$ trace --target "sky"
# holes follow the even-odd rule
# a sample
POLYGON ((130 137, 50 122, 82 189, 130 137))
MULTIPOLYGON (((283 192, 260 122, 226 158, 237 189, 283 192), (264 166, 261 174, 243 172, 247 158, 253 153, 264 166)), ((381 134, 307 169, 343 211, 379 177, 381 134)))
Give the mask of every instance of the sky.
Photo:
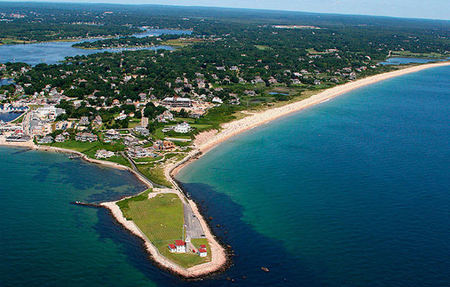
POLYGON ((450 0, 134 0, 132 1, 120 0, 21 0, 8 0, 8 2, 23 2, 27 1, 38 2, 69 2, 92 3, 141 4, 180 5, 187 6, 204 6, 261 9, 282 10, 311 12, 326 13, 350 14, 387 16, 414 18, 424 18, 450 20, 450 0))

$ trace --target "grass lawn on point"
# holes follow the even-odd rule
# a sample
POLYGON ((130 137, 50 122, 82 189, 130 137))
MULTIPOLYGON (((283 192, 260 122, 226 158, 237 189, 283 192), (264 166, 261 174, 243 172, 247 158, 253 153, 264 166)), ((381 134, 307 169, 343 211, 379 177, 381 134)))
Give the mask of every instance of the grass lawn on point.
MULTIPOLYGON (((174 243, 175 240, 182 239, 183 226, 184 222, 183 205, 177 194, 159 194, 148 200, 148 195, 150 191, 146 191, 138 196, 120 201, 117 204, 121 209, 125 217, 132 220, 158 249, 161 254, 181 266, 187 268, 209 261, 209 257, 203 258, 191 252, 181 254, 171 253, 168 248, 168 244, 174 243)), ((198 245, 205 244, 204 241, 199 242, 195 241, 198 245)))

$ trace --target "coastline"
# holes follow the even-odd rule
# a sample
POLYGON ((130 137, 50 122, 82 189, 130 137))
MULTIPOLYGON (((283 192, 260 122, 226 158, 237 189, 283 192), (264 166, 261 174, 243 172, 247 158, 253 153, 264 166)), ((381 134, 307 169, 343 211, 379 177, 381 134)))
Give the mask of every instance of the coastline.
MULTIPOLYGON (((193 152, 168 171, 169 176, 174 178, 180 170, 184 168, 192 162, 234 136, 292 113, 297 112, 330 100, 336 97, 349 92, 381 81, 431 68, 446 66, 450 66, 450 61, 436 63, 422 64, 393 71, 375 75, 347 83, 325 90, 305 99, 279 107, 274 108, 270 108, 261 112, 255 113, 241 119, 229 122, 222 125, 222 129, 219 133, 210 131, 204 132, 203 138, 205 139, 196 143, 196 147, 193 152)), ((196 137, 202 136, 203 133, 196 137)))
MULTIPOLYGON (((208 241, 211 251, 212 256, 211 261, 188 268, 184 268, 174 263, 159 253, 158 250, 141 230, 137 226, 134 222, 126 219, 117 204, 118 201, 106 202, 101 203, 100 206, 107 209, 113 217, 123 228, 139 238, 143 241, 143 245, 146 251, 157 265, 185 279, 196 279, 208 276, 214 273, 224 270, 229 263, 229 257, 226 251, 218 241, 211 231, 203 216, 200 212, 195 202, 187 198, 182 190, 175 183, 172 192, 176 194, 182 201, 186 201, 191 207, 193 212, 198 219, 205 233, 205 237, 208 241)), ((155 188, 150 181, 129 167, 121 165, 117 163, 89 158, 85 154, 73 150, 55 147, 38 145, 31 141, 25 142, 6 142, 4 137, 0 137, 0 146, 19 147, 49 152, 72 154, 78 155, 82 159, 88 162, 122 170, 128 170, 133 174, 143 183, 149 188, 155 188)))
MULTIPOLYGON (((200 157, 227 140, 239 134, 284 116, 322 103, 353 90, 388 79, 430 68, 450 65, 450 62, 439 62, 441 63, 424 64, 368 77, 331 88, 305 99, 279 107, 252 114, 242 119, 223 124, 221 132, 210 131, 197 136, 204 139, 195 143, 196 148, 180 161, 165 166, 164 171, 167 180, 172 183, 174 192, 183 200, 189 203, 194 213, 199 219, 211 248, 212 257, 210 262, 205 263, 185 269, 172 262, 160 254, 156 248, 140 229, 131 221, 126 220, 116 202, 105 202, 100 205, 107 208, 113 216, 124 228, 143 240, 143 245, 154 261, 160 266, 184 278, 193 279, 209 275, 224 269, 230 261, 226 251, 213 234, 204 217, 200 212, 195 202, 187 197, 175 178, 178 172, 200 157)), ((83 153, 68 149, 46 146, 35 145, 32 141, 26 142, 6 142, 1 137, 0 145, 24 147, 35 150, 75 154, 88 162, 124 170, 128 170, 132 173, 149 188, 154 188, 150 181, 130 168, 116 163, 88 158, 83 153)))

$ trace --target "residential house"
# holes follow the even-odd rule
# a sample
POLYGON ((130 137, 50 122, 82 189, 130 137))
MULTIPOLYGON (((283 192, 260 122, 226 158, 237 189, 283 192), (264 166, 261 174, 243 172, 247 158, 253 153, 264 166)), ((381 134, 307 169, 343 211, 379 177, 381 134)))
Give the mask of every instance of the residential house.
POLYGON ((214 103, 222 104, 224 102, 218 97, 214 97, 212 100, 213 104, 214 103))
POLYGON ((173 130, 178 133, 187 133, 191 130, 191 126, 188 123, 184 122, 179 124, 178 124, 175 126, 173 130))
POLYGON ((163 111, 165 112, 157 116, 156 120, 159 122, 169 122, 174 120, 174 116, 173 115, 170 111, 166 110, 167 111, 163 111))
POLYGON ((108 150, 100 149, 102 150, 97 150, 95 157, 99 159, 105 158, 109 158, 115 155, 115 153, 111 151, 106 151, 108 150))
POLYGON ((146 148, 144 148, 137 146, 139 147, 136 147, 128 148, 127 153, 130 157, 135 158, 153 157, 157 157, 157 155, 153 153, 150 149, 146 148))
POLYGON ((79 126, 80 125, 84 126, 89 125, 90 122, 87 116, 82 116, 79 122, 79 126))
POLYGON ((154 143, 153 148, 156 150, 165 151, 169 151, 175 149, 176 147, 174 143, 170 141, 164 140, 165 141, 159 140, 158 140, 154 143))
POLYGON ((110 141, 115 140, 119 140, 120 138, 120 133, 117 131, 113 129, 111 129, 105 132, 105 139, 110 141))
POLYGON ((135 132, 143 136, 148 137, 150 134, 149 130, 147 128, 140 126, 136 126, 134 129, 135 132))
POLYGON ((40 144, 46 144, 53 143, 54 139, 53 141, 53 137, 49 136, 45 136, 43 137, 37 141, 40 144))
POLYGON ((77 132, 75 139, 76 141, 87 142, 92 142, 97 141, 98 138, 97 135, 91 133, 83 132, 79 132, 78 134, 77 132))
POLYGON ((62 134, 60 134, 55 137, 55 142, 62 143, 60 142, 64 142, 66 141, 66 137, 62 134))

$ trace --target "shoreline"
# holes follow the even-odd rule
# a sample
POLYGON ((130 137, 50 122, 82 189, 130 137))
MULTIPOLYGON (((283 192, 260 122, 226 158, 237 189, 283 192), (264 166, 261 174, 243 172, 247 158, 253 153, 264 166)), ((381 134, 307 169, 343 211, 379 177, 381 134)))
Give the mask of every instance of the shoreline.
MULTIPOLYGON (((185 279, 200 279, 225 270, 230 263, 229 254, 212 233, 204 217, 200 212, 195 202, 185 196, 184 191, 175 184, 172 191, 182 200, 186 201, 191 207, 193 212, 198 218, 210 246, 211 254, 211 261, 207 262, 188 268, 184 268, 171 261, 159 253, 159 251, 133 221, 127 220, 116 203, 126 198, 136 196, 136 195, 124 197, 117 201, 103 202, 98 205, 108 210, 114 219, 126 230, 135 236, 142 240, 144 248, 156 265, 168 271, 185 279)), ((122 170, 128 170, 138 178, 147 188, 155 188, 149 180, 137 173, 132 169, 117 163, 89 158, 83 153, 73 150, 55 147, 34 144, 32 141, 24 142, 6 142, 3 137, 0 137, 0 146, 19 147, 35 150, 78 155, 81 159, 91 163, 122 170)))
POLYGON ((443 62, 422 64, 393 71, 375 75, 333 87, 325 90, 305 99, 282 106, 274 108, 270 108, 261 112, 257 112, 241 119, 222 124, 222 130, 214 133, 211 131, 204 132, 205 134, 209 133, 206 140, 197 144, 195 149, 186 157, 168 171, 168 175, 174 179, 178 172, 197 159, 229 139, 242 133, 272 121, 288 115, 328 101, 336 97, 357 89, 389 79, 404 75, 421 71, 427 69, 438 67, 449 66, 450 61, 443 62))
MULTIPOLYGON (((179 266, 160 254, 157 249, 133 221, 126 220, 116 202, 105 202, 100 205, 108 210, 119 224, 131 233, 143 240, 143 246, 154 262, 159 266, 186 279, 198 279, 225 270, 230 263, 230 256, 228 252, 213 234, 211 229, 197 205, 187 194, 175 178, 179 171, 222 143, 239 134, 282 117, 330 100, 338 96, 359 88, 392 78, 436 67, 449 66, 450 62, 443 62, 418 65, 368 77, 331 88, 305 99, 282 106, 255 113, 244 118, 223 124, 221 132, 213 131, 208 131, 196 136, 196 139, 202 136, 206 140, 195 143, 195 148, 181 160, 174 163, 166 164, 164 168, 165 177, 173 185, 172 189, 181 199, 188 203, 199 220, 211 248, 212 257, 210 262, 203 263, 186 269, 179 266)), ((82 159, 88 162, 128 171, 132 173, 149 188, 154 188, 151 182, 131 168, 115 163, 107 161, 92 159, 80 152, 73 150, 48 146, 37 145, 32 142, 7 142, 1 136, 0 146, 7 146, 24 147, 29 149, 71 154, 76 154, 82 159)))

